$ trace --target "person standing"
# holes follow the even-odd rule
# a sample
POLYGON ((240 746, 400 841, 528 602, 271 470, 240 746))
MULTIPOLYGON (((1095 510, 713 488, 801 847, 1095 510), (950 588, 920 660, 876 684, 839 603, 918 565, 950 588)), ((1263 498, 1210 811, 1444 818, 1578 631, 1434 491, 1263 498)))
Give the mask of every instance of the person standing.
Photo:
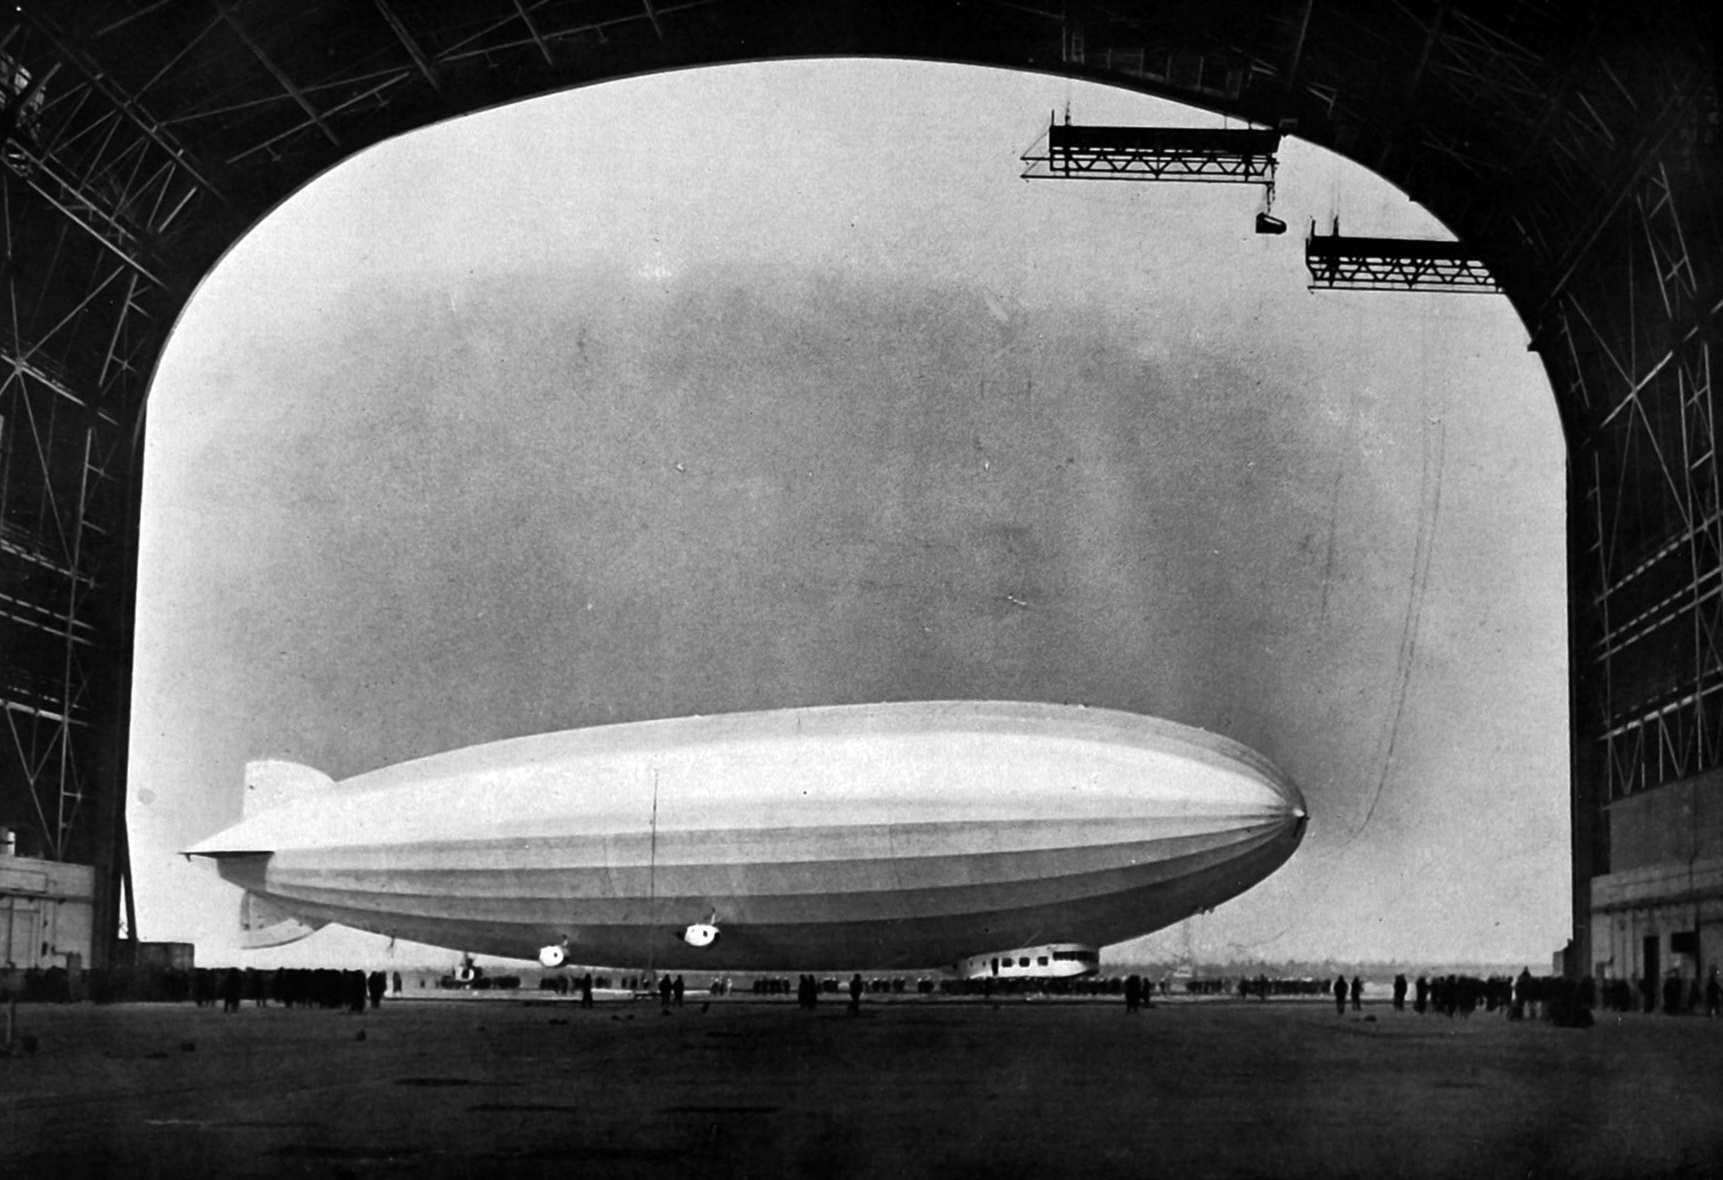
POLYGON ((1398 1011, 1404 1011, 1405 1001, 1408 985, 1406 977, 1402 972, 1395 976, 1393 984, 1393 1010, 1398 1011))
POLYGON ((1348 988, 1346 979, 1343 974, 1337 977, 1333 985, 1333 993, 1335 997, 1337 1008, 1337 1015, 1343 1017, 1345 1013, 1348 988))
POLYGON ((850 1004, 849 1011, 851 1015, 859 1015, 861 1002, 861 998, 864 986, 861 974, 856 972, 849 983, 850 1004))
POLYGON ((1350 990, 1352 1007, 1354 1011, 1361 1011, 1362 1005, 1363 984, 1360 976, 1355 975, 1351 982, 1350 990))
POLYGON ((1141 995, 1141 980, 1138 975, 1132 974, 1124 981, 1124 996, 1127 1013, 1136 1013, 1139 1007, 1141 995))

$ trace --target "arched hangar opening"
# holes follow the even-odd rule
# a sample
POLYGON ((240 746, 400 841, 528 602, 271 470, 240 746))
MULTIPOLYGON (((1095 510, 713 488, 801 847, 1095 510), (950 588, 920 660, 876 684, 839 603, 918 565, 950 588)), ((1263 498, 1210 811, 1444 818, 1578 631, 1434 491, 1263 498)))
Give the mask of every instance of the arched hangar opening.
MULTIPOLYGON (((376 148, 306 188, 238 245, 189 307, 156 382, 146 483, 134 779, 155 797, 132 812, 136 848, 183 848, 238 818, 237 766, 262 752, 344 776, 463 744, 613 721, 889 700, 994 699, 1083 703, 1196 724, 1258 748, 1302 783, 1319 820, 1295 866, 1204 924, 1213 954, 1340 949, 1387 903, 1419 934, 1379 957, 1478 953, 1486 897, 1513 892, 1526 926, 1496 926, 1499 957, 1560 940, 1562 813, 1561 449, 1546 382, 1503 300, 1446 293, 1313 292, 1300 240, 1256 234, 1261 189, 1244 185, 1025 183, 1019 156, 1044 139, 1050 103, 1097 122, 1220 126, 1216 116, 1085 82, 936 63, 856 60, 750 63, 609 83, 446 124, 376 148)), ((1335 209, 1384 233, 1436 235, 1440 227, 1401 194, 1327 152, 1286 141, 1276 207, 1302 222, 1335 209)), ((213 876, 162 855, 136 865, 144 898, 220 895, 213 876)), ((205 946, 231 936, 232 898, 206 906, 205 946)))
MULTIPOLYGON (((1334 148, 1378 170, 1438 214, 1501 280, 1549 373, 1569 448, 1575 963, 1595 965, 1592 903, 1639 915, 1667 943, 1682 923, 1703 947, 1710 895, 1633 909, 1668 859, 1625 818, 1671 797, 1664 784, 1701 782, 1718 759, 1712 582, 1718 574, 1709 359, 1717 309, 1715 17, 1702 5, 1595 4, 1578 20, 1560 6, 1221 4, 1185 9, 1036 12, 1009 5, 836 5, 812 19, 797 6, 742 0, 688 6, 422 5, 380 0, 372 5, 301 5, 293 11, 81 3, 7 13, 4 24, 7 212, 6 575, 14 600, 0 663, 14 736, 3 784, 8 806, 38 811, 58 855, 94 864, 97 930, 116 929, 127 862, 123 819, 140 424, 153 359, 190 288, 238 232, 311 176, 368 143, 467 110, 599 79, 682 65, 808 54, 905 56, 1052 70, 1190 99, 1334 148)), ((1689 824, 1683 866, 1714 853, 1689 824)))

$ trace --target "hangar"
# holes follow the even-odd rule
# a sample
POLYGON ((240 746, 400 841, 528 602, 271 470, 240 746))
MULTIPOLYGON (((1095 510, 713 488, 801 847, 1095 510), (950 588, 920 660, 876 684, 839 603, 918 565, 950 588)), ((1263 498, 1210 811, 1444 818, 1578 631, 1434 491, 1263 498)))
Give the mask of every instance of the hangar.
MULTIPOLYGON (((17 881, 49 880, 29 862, 90 867, 89 962, 125 963, 134 931, 124 810, 139 502, 147 393, 158 353, 194 286, 238 236, 310 179, 369 144, 467 111, 643 72, 790 56, 896 56, 1061 73, 1189 103, 1325 146, 1385 176, 1444 221, 1515 306, 1548 373, 1567 444, 1574 934, 1567 969, 1625 977, 1709 968, 1723 952, 1723 531, 1710 353, 1722 303, 1717 15, 1698 3, 1406 0, 1221 0, 1201 5, 852 0, 810 7, 773 0, 534 0, 148 3, 66 0, 17 6, 0 19, 0 108, 7 265, 0 306, 0 640, 0 822, 17 881)), ((50 902, 7 886, 8 937, 49 966, 85 950, 16 925, 50 902)))

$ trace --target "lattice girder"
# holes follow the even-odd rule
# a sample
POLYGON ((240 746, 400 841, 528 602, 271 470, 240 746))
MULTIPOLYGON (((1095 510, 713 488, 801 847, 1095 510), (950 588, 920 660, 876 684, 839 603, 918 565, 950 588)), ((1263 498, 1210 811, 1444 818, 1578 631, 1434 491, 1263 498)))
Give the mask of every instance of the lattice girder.
POLYGON ((1720 551, 1712 354, 1722 288, 1716 85, 1717 6, 1689 0, 1665 3, 1448 0, 1210 0, 1205 5, 1030 5, 949 0, 839 0, 812 8, 785 0, 581 0, 306 0, 292 5, 243 0, 137 5, 125 0, 62 0, 0 15, 0 113, 6 139, 0 187, 7 265, 0 281, 0 683, 9 722, 40 726, 0 756, 0 813, 14 778, 70 734, 63 790, 75 807, 65 848, 97 858, 100 890, 116 908, 126 843, 121 825, 140 424, 149 372, 189 290, 237 234, 303 183, 361 147, 417 126, 537 93, 678 66, 823 54, 911 57, 1064 72, 1195 103, 1335 149, 1379 171, 1440 217, 1518 308, 1547 367, 1569 449, 1576 883, 1608 863, 1595 809, 1608 795, 1718 764, 1715 587, 1720 551), (58 734, 44 700, 77 716, 58 734))

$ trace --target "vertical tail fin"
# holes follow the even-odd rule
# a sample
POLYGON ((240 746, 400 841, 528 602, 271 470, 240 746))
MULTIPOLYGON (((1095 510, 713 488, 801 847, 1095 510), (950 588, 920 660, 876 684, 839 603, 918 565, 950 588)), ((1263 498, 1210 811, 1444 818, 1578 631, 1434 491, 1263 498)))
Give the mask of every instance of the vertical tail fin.
POLYGON ((282 760, 260 760, 246 763, 244 780, 243 815, 248 819, 267 810, 334 787, 334 780, 324 773, 302 765, 282 760))

